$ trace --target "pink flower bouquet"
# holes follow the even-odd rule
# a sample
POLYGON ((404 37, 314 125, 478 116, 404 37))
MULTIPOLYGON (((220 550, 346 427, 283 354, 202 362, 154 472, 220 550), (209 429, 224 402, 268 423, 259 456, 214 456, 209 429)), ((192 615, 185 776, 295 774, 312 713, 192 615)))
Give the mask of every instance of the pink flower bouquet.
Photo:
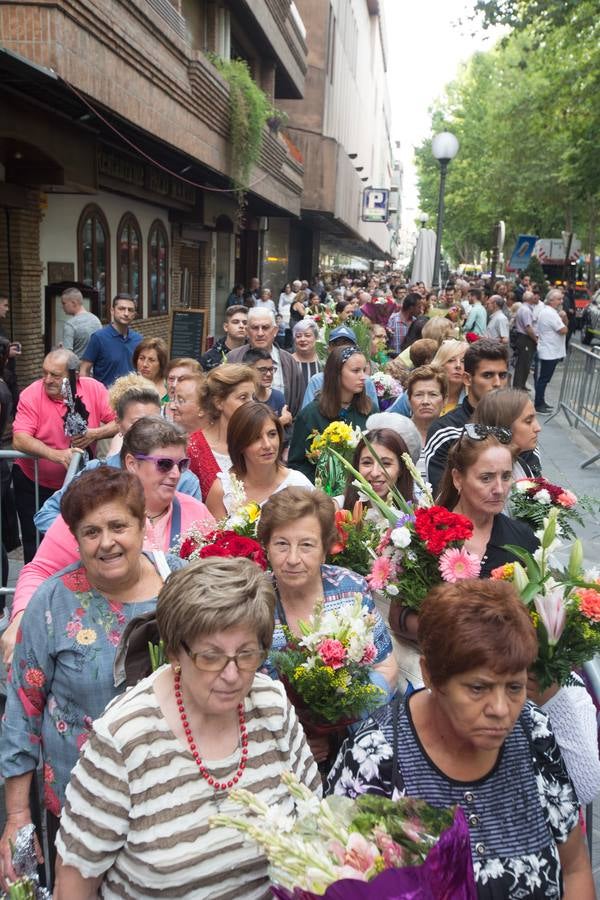
POLYGON ((598 501, 588 497, 579 498, 572 492, 558 485, 553 484, 542 477, 522 479, 515 481, 511 496, 511 507, 513 517, 525 522, 535 530, 541 528, 551 509, 556 509, 558 514, 558 524, 564 537, 571 539, 575 537, 574 524, 584 525, 583 512, 591 512, 598 507, 598 501))

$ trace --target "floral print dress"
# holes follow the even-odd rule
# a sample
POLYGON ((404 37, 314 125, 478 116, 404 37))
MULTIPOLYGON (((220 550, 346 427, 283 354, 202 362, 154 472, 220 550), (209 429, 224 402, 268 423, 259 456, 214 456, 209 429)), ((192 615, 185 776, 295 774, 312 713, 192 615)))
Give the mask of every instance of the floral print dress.
MULTIPOLYGON (((92 722, 102 714, 106 706, 125 686, 115 687, 113 672, 115 653, 125 626, 133 617, 152 611, 156 606, 156 597, 136 603, 111 602, 91 586, 81 562, 76 562, 44 583, 35 593, 25 611, 18 634, 7 686, 7 700, 0 743, 0 770, 3 778, 15 777, 36 769, 41 751, 44 764, 44 804, 52 814, 59 816, 70 774, 91 731, 92 722)), ((170 570, 181 568, 186 563, 176 557, 166 556, 170 570)))
POLYGON ((561 870, 557 845, 564 842, 578 822, 578 803, 546 714, 533 704, 527 702, 513 730, 506 740, 493 770, 474 782, 460 782, 449 778, 430 760, 417 735, 410 712, 410 701, 400 704, 392 703, 377 711, 342 747, 329 777, 328 792, 353 798, 363 793, 374 793, 394 798, 405 795, 421 798, 436 807, 460 805, 469 823, 473 864, 479 900, 559 900, 563 893, 561 870))

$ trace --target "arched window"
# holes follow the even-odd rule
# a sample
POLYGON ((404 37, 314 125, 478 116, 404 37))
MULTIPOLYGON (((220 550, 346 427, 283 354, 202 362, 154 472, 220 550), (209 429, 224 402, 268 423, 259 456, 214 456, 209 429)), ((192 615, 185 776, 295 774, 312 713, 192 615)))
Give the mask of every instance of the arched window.
POLYGON ((117 254, 118 276, 117 291, 130 294, 136 301, 138 308, 138 314, 142 316, 142 244, 140 227, 135 217, 130 213, 126 213, 122 218, 119 224, 117 234, 117 254))
POLYGON ((163 315, 167 313, 169 305, 168 298, 169 249, 167 232, 161 220, 155 220, 150 229, 148 239, 148 274, 149 316, 163 315))
POLYGON ((100 306, 103 315, 106 308, 106 298, 110 296, 111 287, 110 282, 110 238, 107 220, 101 209, 96 204, 89 204, 83 210, 80 216, 77 229, 78 281, 97 289, 99 293, 100 306))

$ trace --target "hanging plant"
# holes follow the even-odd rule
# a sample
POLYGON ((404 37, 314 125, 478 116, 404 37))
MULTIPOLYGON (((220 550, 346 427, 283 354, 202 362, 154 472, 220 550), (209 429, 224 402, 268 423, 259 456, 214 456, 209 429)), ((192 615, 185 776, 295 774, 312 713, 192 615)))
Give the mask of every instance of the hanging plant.
POLYGON ((265 125, 278 119, 278 128, 283 121, 284 114, 274 108, 266 95, 255 82, 245 61, 239 59, 225 60, 216 56, 211 56, 211 60, 229 86, 229 104, 232 177, 240 206, 244 206, 244 196, 248 188, 252 166, 258 162, 262 146, 265 125))

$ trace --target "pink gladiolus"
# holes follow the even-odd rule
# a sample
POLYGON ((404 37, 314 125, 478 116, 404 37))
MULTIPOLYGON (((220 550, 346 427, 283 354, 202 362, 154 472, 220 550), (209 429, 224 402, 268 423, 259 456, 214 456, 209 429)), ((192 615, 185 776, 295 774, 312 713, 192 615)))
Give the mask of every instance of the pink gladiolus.
POLYGON ((448 548, 441 556, 439 562, 439 569, 443 579, 447 582, 454 583, 460 580, 479 577, 481 563, 478 557, 468 551, 464 548, 448 548))
POLYGON ((393 576, 395 574, 393 561, 388 557, 382 557, 375 558, 372 567, 371 572, 367 577, 368 585, 374 590, 382 590, 393 576))
POLYGON ((322 660, 325 665, 335 669, 339 668, 343 666, 346 658, 346 651, 343 645, 340 641, 333 639, 324 639, 318 647, 317 651, 322 660))
POLYGON ((405 852, 404 848, 393 840, 386 830, 376 825, 373 833, 377 845, 383 857, 384 863, 386 868, 398 868, 405 864, 405 852))
POLYGON ((577 501, 577 496, 568 490, 564 490, 557 498, 558 503, 565 508, 571 508, 576 505, 577 501))
POLYGON ((561 589, 557 589, 544 596, 537 596, 534 601, 536 610, 547 633, 548 645, 555 646, 560 639, 566 623, 566 611, 561 589))

